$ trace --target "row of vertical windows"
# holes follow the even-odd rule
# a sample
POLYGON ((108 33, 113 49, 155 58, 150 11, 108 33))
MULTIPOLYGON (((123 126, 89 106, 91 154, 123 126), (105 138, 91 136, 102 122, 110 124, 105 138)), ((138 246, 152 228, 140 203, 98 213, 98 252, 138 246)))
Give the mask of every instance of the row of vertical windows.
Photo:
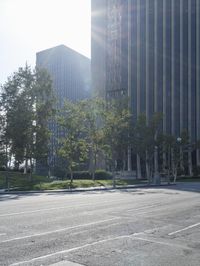
POLYGON ((167 132, 179 135, 182 129, 188 129, 191 133, 192 140, 196 138, 197 126, 197 111, 196 99, 200 93, 200 89, 197 85, 197 49, 200 49, 197 45, 197 4, 199 0, 139 0, 141 1, 133 0, 132 5, 131 32, 132 37, 131 44, 132 50, 131 55, 132 59, 131 66, 132 72, 131 76, 133 113, 138 115, 138 112, 147 112, 150 116, 155 111, 159 111, 165 114, 164 118, 167 132), (146 28, 148 24, 148 35, 146 28), (146 90, 148 86, 148 94, 146 90), (148 17, 147 14, 147 7, 148 9, 148 17))

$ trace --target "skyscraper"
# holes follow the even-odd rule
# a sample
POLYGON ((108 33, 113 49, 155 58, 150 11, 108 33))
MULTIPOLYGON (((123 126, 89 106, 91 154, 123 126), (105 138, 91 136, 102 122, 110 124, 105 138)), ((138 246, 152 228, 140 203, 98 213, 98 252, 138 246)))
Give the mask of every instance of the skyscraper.
MULTIPOLYGON (((47 69, 52 79, 53 83, 53 87, 56 98, 56 109, 59 110, 61 109, 66 99, 74 101, 80 100, 86 98, 90 96, 90 59, 67 47, 63 45, 57 46, 37 53, 36 58, 36 66, 38 67, 47 69)), ((49 156, 49 164, 54 167, 57 163, 57 157, 55 151, 58 145, 58 140, 63 134, 59 127, 55 121, 49 121, 49 128, 51 132, 51 138, 49 156)))
MULTIPOLYGON (((191 141, 194 142, 200 138, 200 0, 109 0, 105 1, 97 0, 92 0, 92 49, 91 64, 96 73, 101 73, 102 82, 100 83, 97 76, 92 72, 92 83, 94 88, 106 97, 114 97, 124 92, 130 97, 132 110, 135 120, 140 113, 146 113, 147 119, 151 117, 154 112, 163 112, 163 132, 176 136, 180 136, 181 131, 185 129, 189 132, 191 141), (101 54, 101 61, 98 61, 96 53, 97 46, 101 54), (100 89, 97 84, 103 84, 100 89)), ((193 163, 200 165, 200 154, 198 150, 193 156, 189 156, 193 163)))

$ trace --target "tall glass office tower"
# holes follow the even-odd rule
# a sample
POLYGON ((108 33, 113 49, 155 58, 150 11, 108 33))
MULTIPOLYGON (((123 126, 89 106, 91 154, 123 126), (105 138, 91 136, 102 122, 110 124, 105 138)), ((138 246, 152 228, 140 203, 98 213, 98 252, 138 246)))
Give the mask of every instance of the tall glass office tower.
MULTIPOLYGON (((162 112, 164 117, 162 128, 164 132, 174 135, 178 137, 183 129, 188 130, 192 142, 200 138, 200 0, 92 0, 92 55, 91 59, 93 88, 106 97, 115 97, 125 92, 129 95, 131 99, 133 114, 136 120, 139 113, 146 113, 148 120, 154 112, 162 112)), ((200 164, 200 153, 198 151, 193 154, 193 164, 200 164)))
MULTIPOLYGON (((77 101, 86 98, 90 97, 90 83, 91 79, 90 68, 90 59, 67 47, 63 45, 57 46, 37 53, 36 58, 36 66, 38 67, 47 69, 52 79, 53 83, 53 87, 56 98, 56 109, 59 110, 62 108, 66 99, 73 101, 77 101)), ((51 132, 51 137, 49 151, 49 156, 48 160, 52 167, 56 166, 59 162, 56 152, 58 146, 58 142, 59 138, 63 136, 64 132, 63 132, 55 121, 49 121, 49 128, 51 132)), ((41 174, 44 169, 45 173, 48 167, 38 164, 37 165, 41 174)))

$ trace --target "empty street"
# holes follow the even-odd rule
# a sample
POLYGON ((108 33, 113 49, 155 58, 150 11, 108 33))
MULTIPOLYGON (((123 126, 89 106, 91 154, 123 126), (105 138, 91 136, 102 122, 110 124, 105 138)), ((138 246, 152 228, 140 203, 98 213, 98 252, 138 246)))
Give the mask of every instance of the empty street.
POLYGON ((0 194, 0 265, 10 265, 14 266, 27 265, 63 265, 76 266, 80 265, 91 266, 110 266, 114 265, 125 266, 158 266, 167 265, 196 266, 200 264, 200 183, 186 183, 168 187, 102 191, 71 193, 57 192, 46 193, 0 194))

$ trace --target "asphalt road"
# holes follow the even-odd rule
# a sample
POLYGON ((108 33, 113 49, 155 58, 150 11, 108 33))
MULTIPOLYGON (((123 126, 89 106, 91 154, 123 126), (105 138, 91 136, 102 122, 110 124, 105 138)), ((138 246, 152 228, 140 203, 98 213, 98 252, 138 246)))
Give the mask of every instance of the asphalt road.
POLYGON ((144 189, 134 189, 126 190, 77 193, 22 194, 0 195, 0 265, 33 265, 76 266, 80 265, 95 266, 160 266, 165 265, 176 266, 200 266, 200 184, 183 184, 171 187, 144 189))

